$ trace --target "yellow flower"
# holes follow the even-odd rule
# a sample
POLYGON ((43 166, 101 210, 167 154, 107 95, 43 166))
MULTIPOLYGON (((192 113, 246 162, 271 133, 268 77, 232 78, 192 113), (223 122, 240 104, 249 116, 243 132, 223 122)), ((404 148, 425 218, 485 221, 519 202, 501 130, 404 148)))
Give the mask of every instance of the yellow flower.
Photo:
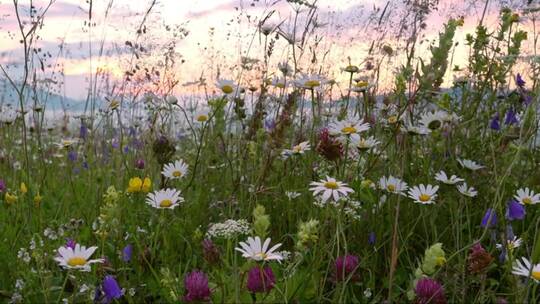
POLYGON ((36 208, 39 208, 42 201, 42 197, 39 193, 34 196, 34 203, 36 208))
POLYGON ((11 194, 8 192, 6 192, 5 196, 5 200, 7 204, 11 204, 15 203, 18 199, 19 198, 15 195, 11 194))
POLYGON ((27 187, 23 181, 20 185, 20 191, 22 194, 26 194, 28 191, 27 187))
POLYGON ((131 178, 129 181, 127 192, 132 193, 136 192, 140 192, 143 184, 143 181, 138 177, 134 177, 136 178, 131 178))
POLYGON ((150 178, 146 177, 144 180, 142 187, 142 191, 146 193, 147 193, 151 190, 152 186, 152 183, 150 178))

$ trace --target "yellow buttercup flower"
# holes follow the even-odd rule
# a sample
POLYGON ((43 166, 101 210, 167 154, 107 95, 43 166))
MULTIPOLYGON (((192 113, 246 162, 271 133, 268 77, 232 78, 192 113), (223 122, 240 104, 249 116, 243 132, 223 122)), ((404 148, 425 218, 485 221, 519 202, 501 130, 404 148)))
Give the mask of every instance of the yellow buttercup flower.
POLYGON ((133 177, 129 181, 127 192, 132 193, 140 192, 144 192, 146 193, 150 191, 152 187, 152 183, 150 178, 146 177, 145 179, 144 177, 144 182, 141 178, 137 177, 133 177))
POLYGON ((142 179, 138 177, 134 177, 136 178, 131 178, 129 181, 127 192, 131 193, 140 192, 142 187, 143 183, 142 179))
POLYGON ((36 208, 39 208, 41 204, 42 201, 42 197, 39 193, 34 196, 34 203, 36 208))
POLYGON ((28 191, 27 187, 23 181, 20 185, 20 191, 22 194, 26 194, 28 191))
POLYGON ((11 204, 15 203, 18 199, 18 197, 16 195, 12 194, 11 195, 8 191, 7 193, 6 191, 5 198, 6 203, 11 204))
POLYGON ((142 187, 142 191, 146 193, 147 193, 151 190, 152 186, 152 183, 150 178, 146 177, 144 180, 142 187))

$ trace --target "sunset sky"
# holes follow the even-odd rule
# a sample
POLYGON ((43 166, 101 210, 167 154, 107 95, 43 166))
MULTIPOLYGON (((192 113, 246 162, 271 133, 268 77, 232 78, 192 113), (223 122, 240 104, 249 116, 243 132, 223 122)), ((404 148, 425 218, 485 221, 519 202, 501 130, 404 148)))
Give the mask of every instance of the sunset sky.
MULTIPOLYGON (((149 33, 138 40, 156 56, 148 59, 158 65, 162 59, 158 54, 167 41, 175 40, 174 50, 185 63, 177 65, 175 72, 178 82, 183 83, 195 80, 202 75, 212 84, 218 68, 222 76, 234 78, 238 74, 236 65, 244 55, 261 59, 263 55, 263 41, 257 33, 256 23, 270 11, 275 11, 270 22, 281 23, 283 28, 291 28, 294 13, 292 6, 285 1, 273 0, 248 1, 242 0, 196 0, 192 1, 160 0, 152 9, 146 21, 149 33), (166 31, 166 24, 173 29, 176 24, 190 33, 183 39, 173 36, 174 30, 166 31), (214 34, 211 39, 208 31, 214 28, 214 34)), ((86 96, 88 71, 105 71, 112 79, 121 80, 134 55, 125 45, 125 41, 137 41, 137 30, 152 0, 93 0, 93 20, 95 24, 90 34, 85 24, 88 19, 89 3, 79 0, 56 0, 45 16, 44 26, 38 30, 40 38, 35 44, 52 55, 47 62, 53 65, 40 75, 44 78, 50 77, 62 67, 65 74, 65 84, 61 90, 69 97, 80 99, 86 96), (100 56, 101 43, 104 51, 100 56), (88 59, 91 50, 92 62, 88 59), (62 42, 64 48, 58 50, 62 42)), ((322 68, 333 78, 344 80, 338 66, 346 66, 348 56, 354 64, 360 64, 365 58, 372 41, 381 38, 373 18, 380 17, 380 11, 387 4, 388 0, 318 0, 317 22, 328 24, 317 30, 316 37, 323 37, 318 47, 329 51, 322 68)), ((465 63, 467 49, 463 44, 464 34, 473 32, 483 8, 483 1, 467 0, 441 0, 437 10, 432 12, 426 21, 425 40, 419 47, 425 50, 450 17, 466 16, 465 25, 456 36, 456 41, 462 42, 456 49, 455 64, 465 63)), ((11 72, 16 74, 17 68, 11 64, 23 61, 20 39, 12 1, 0 0, 0 63, 9 67, 11 72)), ((396 30, 399 19, 404 13, 402 1, 392 0, 389 4, 385 29, 389 31, 396 30)), ((290 51, 282 38, 276 44, 271 66, 290 57, 290 51)), ((489 8, 485 23, 496 29, 498 6, 493 3, 489 8)), ((28 1, 20 1, 23 19, 28 20, 28 1)), ((393 32, 384 37, 391 46, 398 43, 393 32)), ((46 1, 33 1, 39 13, 45 7, 46 1)), ((387 61, 388 68, 399 65, 399 57, 387 61)), ((522 1, 505 1, 517 7, 522 1)), ((528 27, 527 20, 521 26, 528 27)))

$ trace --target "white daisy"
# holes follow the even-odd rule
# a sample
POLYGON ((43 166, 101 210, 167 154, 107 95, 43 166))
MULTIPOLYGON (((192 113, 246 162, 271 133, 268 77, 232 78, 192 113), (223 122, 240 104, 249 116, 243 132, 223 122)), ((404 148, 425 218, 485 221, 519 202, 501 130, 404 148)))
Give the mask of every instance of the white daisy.
POLYGON ((63 139, 59 142, 61 143, 56 143, 56 145, 60 148, 69 148, 74 145, 78 143, 78 140, 76 139, 72 139, 66 138, 68 139, 63 139))
POLYGON ((402 127, 402 130, 412 135, 428 135, 431 131, 431 130, 423 126, 413 126, 413 125, 409 123, 405 123, 402 127))
POLYGON ((182 160, 178 160, 176 161, 165 165, 161 174, 170 179, 178 179, 183 177, 187 174, 188 170, 188 165, 182 160))
POLYGON ((297 86, 306 89, 312 90, 315 89, 320 89, 320 87, 326 83, 326 79, 323 77, 319 75, 308 75, 304 74, 299 78, 295 80, 296 87, 297 86))
POLYGON ((180 192, 174 189, 161 189, 148 194, 146 199, 146 203, 155 208, 162 209, 173 209, 177 207, 180 203, 184 201, 180 194, 180 192))
POLYGON ((194 121, 195 121, 202 124, 206 123, 209 120, 209 116, 207 112, 199 112, 194 115, 194 121))
POLYGON ((229 95, 235 93, 240 88, 233 82, 235 81, 223 79, 218 79, 216 83, 216 87, 218 87, 224 94, 229 95))
POLYGON ((89 259, 90 257, 95 251, 98 248, 94 246, 87 248, 76 243, 75 248, 63 246, 58 249, 58 255, 54 259, 58 262, 61 267, 68 269, 76 269, 82 271, 89 272, 91 268, 90 264, 97 263, 103 263, 104 259, 89 259))
POLYGON ((301 155, 310 150, 311 148, 309 142, 305 141, 306 142, 302 142, 297 145, 293 146, 290 150, 288 149, 284 149, 281 154, 284 159, 286 159, 291 156, 296 155, 301 155))
POLYGON ((174 96, 172 95, 170 95, 166 97, 166 102, 169 104, 174 105, 178 103, 178 99, 174 96))
MULTIPOLYGON (((508 239, 506 245, 506 249, 510 251, 514 250, 516 248, 520 247, 522 243, 522 239, 515 236, 511 239, 508 239)), ((503 245, 501 244, 496 244, 496 248, 500 250, 504 249, 503 248, 503 245)))
POLYGON ((368 130, 370 127, 369 123, 364 123, 363 119, 350 118, 340 121, 336 121, 330 124, 328 128, 330 134, 336 136, 344 136, 347 138, 351 138, 351 140, 356 140, 360 138, 359 134, 368 130))
POLYGON ((370 84, 368 81, 362 80, 360 81, 355 81, 355 83, 351 85, 350 91, 358 93, 364 92, 371 88, 373 85, 374 84, 370 84))
POLYGON ((285 193, 289 200, 292 200, 300 196, 301 196, 301 194, 297 192, 287 191, 285 193))
POLYGON ((398 194, 403 194, 408 188, 407 183, 398 178, 392 177, 394 176, 391 176, 387 177, 381 177, 379 180, 379 188, 388 192, 398 194))
POLYGON ((437 196, 436 192, 438 191, 439 187, 440 186, 433 186, 428 184, 427 186, 420 184, 419 186, 415 186, 410 189, 409 190, 409 197, 415 201, 415 202, 423 204, 431 204, 435 203, 435 200, 437 196))
POLYGON ((475 171, 483 168, 485 167, 479 164, 474 161, 466 159, 457 159, 457 160, 461 166, 470 170, 475 171))
POLYGON ((347 197, 349 193, 353 193, 355 191, 348 187, 346 183, 340 182, 333 178, 327 176, 326 180, 322 180, 319 182, 311 182, 310 185, 313 186, 309 189, 314 192, 313 193, 314 196, 317 196, 322 193, 321 198, 323 203, 327 201, 328 199, 332 198, 336 203, 342 197, 347 197))
POLYGON ((286 78, 274 77, 271 81, 270 83, 271 85, 281 89, 285 88, 287 85, 287 83, 285 79, 286 78))
POLYGON ((267 238, 262 245, 261 240, 257 235, 255 238, 251 237, 248 237, 247 242, 240 242, 239 244, 241 248, 237 247, 234 249, 242 253, 242 256, 248 259, 251 259, 255 261, 262 261, 277 260, 278 262, 284 258, 279 252, 274 252, 283 244, 279 243, 268 249, 271 239, 267 238))
POLYGON ((443 171, 442 170, 436 174, 435 177, 436 180, 446 184, 449 185, 453 185, 464 181, 464 179, 460 178, 455 175, 448 177, 447 174, 443 171))
POLYGON ((457 185, 457 188, 460 193, 464 195, 469 197, 473 197, 477 196, 478 192, 472 187, 469 188, 466 183, 462 183, 464 184, 457 185))
POLYGON ((517 193, 514 197, 519 203, 523 205, 527 205, 536 204, 540 202, 540 193, 536 194, 533 191, 526 187, 527 188, 522 188, 518 190, 517 189, 517 193))
POLYGON ((536 264, 532 265, 530 261, 527 258, 523 257, 521 258, 522 262, 519 259, 515 261, 512 271, 513 274, 521 276, 528 277, 532 278, 536 283, 540 283, 540 264, 536 264))
POLYGON ((372 136, 371 136, 367 138, 365 138, 355 137, 351 139, 353 146, 362 151, 369 150, 381 143, 372 136))
POLYGON ((448 115, 446 112, 442 111, 436 111, 434 112, 427 112, 422 114, 420 120, 420 124, 424 127, 431 130, 436 130, 440 128, 446 119, 448 115))

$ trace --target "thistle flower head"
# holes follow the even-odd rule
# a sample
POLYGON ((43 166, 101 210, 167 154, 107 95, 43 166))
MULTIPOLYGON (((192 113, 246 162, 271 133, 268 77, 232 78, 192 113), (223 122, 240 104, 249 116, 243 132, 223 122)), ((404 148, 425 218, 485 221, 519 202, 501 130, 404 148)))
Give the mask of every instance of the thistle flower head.
POLYGON ((356 274, 359 264, 359 258, 354 255, 347 255, 343 256, 337 258, 335 262, 335 279, 337 282, 344 281, 351 277, 351 280, 357 280, 356 274))
POLYGON ((444 294, 444 290, 441 284, 430 278, 426 277, 418 280, 416 284, 415 291, 416 298, 415 302, 419 304, 443 304, 447 302, 444 294))
POLYGON ((211 293, 208 283, 208 279, 206 275, 201 271, 194 271, 188 274, 187 274, 184 280, 184 286, 186 291, 185 295, 183 299, 186 302, 204 301, 208 301, 210 297, 211 293))
POLYGON ((268 292, 272 290, 276 282, 274 274, 270 266, 263 266, 265 267, 258 266, 254 266, 249 270, 247 279, 247 283, 246 288, 252 293, 259 293, 268 292))

